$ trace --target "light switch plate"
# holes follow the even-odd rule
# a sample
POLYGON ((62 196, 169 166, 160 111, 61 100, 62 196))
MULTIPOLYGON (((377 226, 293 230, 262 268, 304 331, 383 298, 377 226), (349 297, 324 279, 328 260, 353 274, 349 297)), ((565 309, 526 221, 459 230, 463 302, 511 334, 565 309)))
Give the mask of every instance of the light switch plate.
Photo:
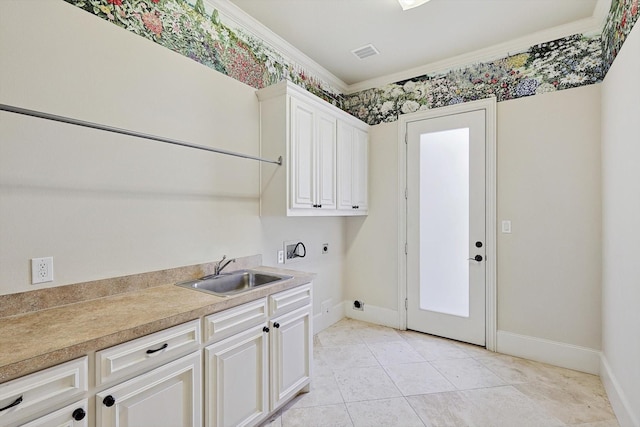
POLYGON ((507 233, 505 234, 511 233, 511 221, 509 220, 503 220, 501 224, 501 229, 502 233, 507 233))

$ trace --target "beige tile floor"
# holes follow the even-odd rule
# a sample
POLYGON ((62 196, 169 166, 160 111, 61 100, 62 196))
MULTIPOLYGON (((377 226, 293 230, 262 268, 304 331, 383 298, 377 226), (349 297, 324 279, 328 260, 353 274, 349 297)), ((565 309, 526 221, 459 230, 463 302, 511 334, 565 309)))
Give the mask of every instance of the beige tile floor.
POLYGON ((409 427, 416 426, 469 426, 540 427, 544 426, 619 427, 600 380, 596 376, 490 352, 482 348, 411 331, 401 331, 348 319, 344 319, 315 336, 313 374, 311 392, 298 396, 265 423, 264 427, 361 426, 383 427, 388 426, 409 427))

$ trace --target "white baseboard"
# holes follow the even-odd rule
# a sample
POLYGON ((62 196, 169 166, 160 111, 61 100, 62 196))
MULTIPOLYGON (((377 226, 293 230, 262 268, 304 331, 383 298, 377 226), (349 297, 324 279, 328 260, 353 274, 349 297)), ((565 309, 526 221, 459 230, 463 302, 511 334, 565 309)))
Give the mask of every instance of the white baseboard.
POLYGON ((400 324, 399 314, 397 310, 393 310, 370 305, 365 303, 363 311, 353 309, 353 303, 350 301, 344 301, 344 313, 346 317, 362 321, 398 329, 400 324))
POLYGON ((331 307, 330 312, 327 314, 319 313, 314 315, 313 322, 313 331, 314 335, 336 323, 340 320, 345 317, 344 312, 344 303, 342 302, 331 307))
POLYGON ((620 386, 604 354, 602 354, 601 357, 600 372, 600 376, 612 407, 615 413, 621 427, 640 427, 640 414, 634 414, 633 409, 620 386))
POLYGON ((592 349, 530 336, 526 336, 499 330, 497 333, 497 352, 542 362, 566 368, 597 375, 599 374, 600 366, 600 351, 592 349))

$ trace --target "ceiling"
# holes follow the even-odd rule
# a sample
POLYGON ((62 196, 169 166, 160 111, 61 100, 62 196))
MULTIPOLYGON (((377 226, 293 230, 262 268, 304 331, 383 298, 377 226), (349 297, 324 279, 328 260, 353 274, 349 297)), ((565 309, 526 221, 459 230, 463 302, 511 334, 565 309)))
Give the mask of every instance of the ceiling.
MULTIPOLYGON (((536 34, 540 37, 560 33, 549 30, 563 25, 566 31, 556 38, 576 33, 570 23, 591 21, 604 2, 609 4, 611 0, 432 0, 420 7, 403 11, 396 0, 229 0, 234 4, 324 68, 348 86, 387 77, 388 82, 400 80, 399 73, 510 42, 536 34), (355 57, 350 51, 371 43, 378 49, 380 54, 362 60, 355 57)), ((532 44, 553 40, 548 38, 536 41, 532 44)))

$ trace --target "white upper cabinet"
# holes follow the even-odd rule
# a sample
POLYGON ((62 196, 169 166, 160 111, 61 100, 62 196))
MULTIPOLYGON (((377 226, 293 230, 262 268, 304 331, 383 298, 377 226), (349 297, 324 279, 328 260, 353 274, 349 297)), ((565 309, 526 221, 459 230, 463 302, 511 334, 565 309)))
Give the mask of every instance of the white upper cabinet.
POLYGON ((337 140, 338 146, 338 209, 343 210, 350 210, 357 214, 366 214, 368 207, 368 134, 364 131, 354 127, 345 122, 339 121, 338 124, 337 140))
POLYGON ((283 155, 284 159, 283 165, 261 165, 261 215, 314 216, 333 216, 366 215, 367 171, 367 159, 368 125, 289 82, 283 82, 258 91, 261 115, 261 155, 266 157, 283 155), (339 126, 347 129, 353 136, 348 138, 349 150, 344 149, 341 145, 339 126), (343 187, 357 192, 350 195, 346 205, 337 199, 343 187), (349 161, 349 167, 343 170, 341 164, 346 161, 340 157, 343 153, 356 157, 355 163, 349 161))
POLYGON ((291 102, 291 142, 292 174, 290 178, 291 197, 290 206, 294 209, 336 209, 336 186, 335 182, 336 158, 336 119, 329 115, 315 109, 311 106, 292 97, 291 102))

